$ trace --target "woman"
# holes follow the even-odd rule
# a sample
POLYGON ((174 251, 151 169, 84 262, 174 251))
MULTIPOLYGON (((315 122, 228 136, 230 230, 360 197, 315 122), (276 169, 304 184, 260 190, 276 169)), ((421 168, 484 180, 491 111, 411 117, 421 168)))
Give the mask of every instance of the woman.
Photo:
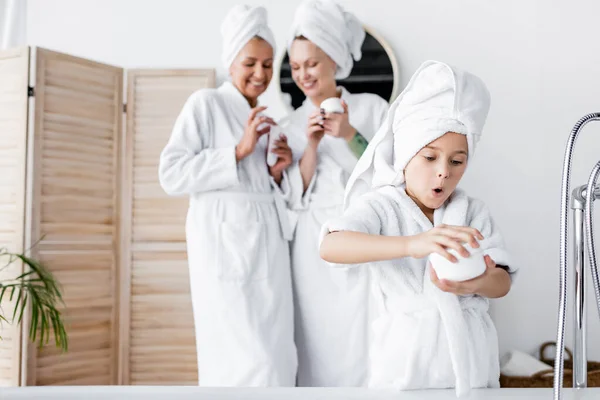
POLYGON ((274 151, 278 156, 277 163, 269 168, 266 163, 267 134, 274 122, 260 113, 267 108, 257 106, 257 99, 267 88, 272 76, 274 45, 273 35, 267 24, 266 10, 261 7, 236 6, 227 15, 222 25, 224 66, 229 70, 231 82, 226 82, 216 89, 202 89, 193 94, 184 106, 174 126, 171 138, 161 154, 159 175, 162 188, 171 195, 190 195, 190 204, 186 225, 186 233, 197 350, 199 385, 204 386, 294 386, 297 361, 293 337, 293 312, 288 241, 291 235, 285 212, 284 192, 279 187, 287 185, 283 172, 291 162, 291 152, 284 137, 277 142, 274 151))
POLYGON ((306 100, 290 117, 290 141, 307 143, 300 161, 288 170, 294 193, 291 206, 299 213, 292 248, 292 271, 295 299, 295 334, 298 351, 298 386, 361 386, 366 383, 367 347, 367 284, 364 279, 355 279, 356 271, 333 270, 319 257, 318 238, 321 226, 327 220, 341 215, 345 185, 358 159, 384 120, 388 106, 386 101, 374 94, 351 94, 345 88, 336 86, 336 79, 348 78, 354 61, 361 58, 361 46, 366 34, 359 21, 335 3, 323 0, 308 0, 301 3, 295 14, 288 50, 293 79, 306 96, 306 100), (320 110, 321 101, 333 97, 341 98, 345 113, 335 114, 325 113, 320 110))

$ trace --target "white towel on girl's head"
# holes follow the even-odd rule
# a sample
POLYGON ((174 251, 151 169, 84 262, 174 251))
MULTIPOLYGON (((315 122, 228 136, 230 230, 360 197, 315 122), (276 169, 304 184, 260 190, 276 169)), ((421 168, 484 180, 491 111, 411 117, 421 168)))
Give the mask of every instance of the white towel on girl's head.
MULTIPOLYGON (((377 310, 373 321, 370 342, 369 387, 390 387, 404 390, 413 389, 455 388, 458 396, 466 395, 471 388, 499 387, 499 364, 497 334, 488 312, 488 300, 479 296, 458 296, 443 292, 430 281, 428 259, 406 258, 369 263, 372 280, 372 290, 377 310)), ((384 186, 362 196, 352 203, 343 216, 326 222, 322 230, 321 239, 331 231, 353 231, 386 236, 406 236, 419 234, 441 224, 468 226, 478 229, 486 239, 479 244, 498 264, 508 265, 512 274, 515 270, 504 247, 503 239, 483 202, 469 197, 461 190, 455 191, 446 204, 434 212, 434 224, 432 224, 405 191, 405 185, 397 187, 384 186)))
POLYGON ((319 47, 337 64, 336 79, 343 79, 349 76, 353 66, 353 60, 358 61, 362 56, 361 47, 366 35, 361 23, 352 13, 346 11, 338 4, 331 0, 304 0, 296 10, 288 44, 288 52, 295 37, 303 36, 319 47))
POLYGON ((385 121, 358 162, 346 187, 345 202, 346 206, 356 197, 374 188, 387 185, 398 186, 404 182, 404 169, 408 163, 420 149, 448 132, 454 132, 466 135, 468 144, 469 159, 473 155, 481 135, 490 106, 490 95, 484 83, 477 77, 467 72, 437 61, 427 61, 414 73, 407 86, 390 107, 385 121))
POLYGON ((228 69, 239 52, 251 39, 257 36, 263 39, 269 43, 273 49, 275 55, 276 43, 273 33, 269 27, 267 21, 267 12, 265 8, 260 6, 236 5, 226 15, 221 25, 221 31, 223 44, 222 55, 222 62, 224 67, 228 69))

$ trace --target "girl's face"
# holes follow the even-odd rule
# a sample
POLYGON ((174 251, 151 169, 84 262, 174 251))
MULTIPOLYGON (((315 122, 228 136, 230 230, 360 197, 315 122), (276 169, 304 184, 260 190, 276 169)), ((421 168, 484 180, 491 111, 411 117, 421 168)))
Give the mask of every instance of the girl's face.
POLYGON ((443 205, 456 188, 466 169, 468 158, 468 145, 466 136, 452 132, 448 132, 442 136, 421 149, 411 160, 404 169, 407 194, 412 198, 426 215, 433 215, 433 211, 443 205))
POLYGON ((273 73, 273 49, 266 41, 256 36, 248 42, 240 51, 234 60, 229 70, 232 80, 232 82, 245 98, 249 100, 250 104, 254 105, 261 94, 265 92, 271 80, 273 73))
POLYGON ((292 78, 297 85, 308 98, 322 97, 324 92, 329 91, 333 88, 335 90, 336 85, 335 76, 337 66, 333 60, 322 50, 312 42, 304 38, 296 38, 292 44, 289 54, 290 64, 292 71, 292 78))

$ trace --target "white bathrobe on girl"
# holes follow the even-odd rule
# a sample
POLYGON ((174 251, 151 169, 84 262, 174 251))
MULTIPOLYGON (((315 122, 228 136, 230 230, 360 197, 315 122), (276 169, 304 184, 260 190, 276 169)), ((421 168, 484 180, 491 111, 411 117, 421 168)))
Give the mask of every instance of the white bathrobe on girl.
MULTIPOLYGON (((390 109, 386 121, 361 158, 346 188, 344 215, 324 223, 321 238, 334 231, 354 231, 387 236, 405 236, 419 234, 441 224, 468 226, 478 229, 486 239, 480 242, 481 247, 497 264, 509 266, 510 274, 516 270, 511 264, 500 233, 485 204, 468 196, 458 188, 441 208, 435 210, 433 225, 406 192, 403 172, 406 165, 421 148, 448 132, 466 134, 470 159, 473 155, 489 110, 489 93, 480 78, 442 63, 430 61, 422 65, 390 109)), ((456 388, 457 395, 464 395, 470 388, 499 387, 499 366, 497 334, 488 312, 489 300, 478 295, 462 296, 442 292, 430 280, 428 259, 405 258, 366 264, 371 272, 371 297, 375 308, 370 335, 369 386, 403 389, 456 388)), ((333 265, 337 267, 360 269, 366 266, 333 265)), ((355 279, 363 279, 358 273, 355 279)))
MULTIPOLYGON (((159 172, 160 182, 165 191, 172 195, 190 195, 190 202, 186 224, 186 234, 198 364, 199 386, 295 386, 297 357, 293 339, 293 310, 289 250, 292 232, 286 214, 285 195, 271 177, 266 162, 267 135, 261 138, 252 154, 236 163, 235 147, 242 138, 251 109, 247 101, 233 84, 225 82, 218 89, 200 89, 188 99, 175 123, 171 137, 161 154, 159 172)), ((223 25, 224 45, 223 61, 227 68, 241 47, 258 34, 274 46, 273 36, 266 24, 266 11, 261 7, 236 6, 227 16, 223 25)), ((281 187, 286 188, 288 179, 284 177, 281 187)))
MULTIPOLYGON (((297 386, 362 386, 366 384, 367 348, 366 326, 367 310, 365 300, 367 296, 367 280, 357 281, 353 287, 345 285, 345 271, 332 269, 319 257, 318 238, 322 224, 328 219, 341 215, 345 186, 358 160, 351 151, 345 139, 325 135, 318 147, 316 171, 305 193, 298 165, 294 164, 288 170, 294 196, 291 208, 296 211, 297 223, 291 250, 295 313, 295 336, 299 360, 297 386)), ((289 45, 297 35, 302 35, 317 45, 337 63, 336 77, 340 79, 348 76, 353 64, 352 58, 360 59, 360 48, 365 36, 364 30, 357 19, 332 1, 310 0, 302 3, 297 9, 289 45)), ((341 98, 348 104, 350 124, 367 140, 371 140, 383 122, 389 104, 379 96, 370 93, 352 94, 340 86, 341 98)), ((302 153, 306 144, 306 134, 309 115, 319 108, 307 98, 301 106, 289 116, 286 133, 296 153, 302 153)))

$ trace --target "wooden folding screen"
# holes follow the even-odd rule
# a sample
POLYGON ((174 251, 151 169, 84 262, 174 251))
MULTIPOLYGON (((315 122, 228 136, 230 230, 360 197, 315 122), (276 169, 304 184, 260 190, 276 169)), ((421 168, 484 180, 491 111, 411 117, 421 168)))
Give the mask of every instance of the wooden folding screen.
MULTIPOLYGON (((31 247, 30 254, 49 268, 62 286, 65 305, 63 310, 69 342, 68 352, 62 354, 51 342, 41 350, 29 343, 26 334, 28 326, 0 325, 0 386, 38 385, 195 384, 197 380, 196 355, 185 242, 185 219, 189 198, 167 196, 158 184, 158 163, 160 152, 168 140, 175 120, 187 98, 196 90, 215 86, 215 70, 130 70, 127 76, 127 110, 123 103, 124 69, 40 48, 24 48, 0 52, 0 247, 20 253, 31 247)), ((0 269, 0 279, 15 277, 24 270, 21 264, 15 263, 9 268, 0 269)), ((5 300, 2 305, 2 316, 12 309, 12 304, 5 300)))

